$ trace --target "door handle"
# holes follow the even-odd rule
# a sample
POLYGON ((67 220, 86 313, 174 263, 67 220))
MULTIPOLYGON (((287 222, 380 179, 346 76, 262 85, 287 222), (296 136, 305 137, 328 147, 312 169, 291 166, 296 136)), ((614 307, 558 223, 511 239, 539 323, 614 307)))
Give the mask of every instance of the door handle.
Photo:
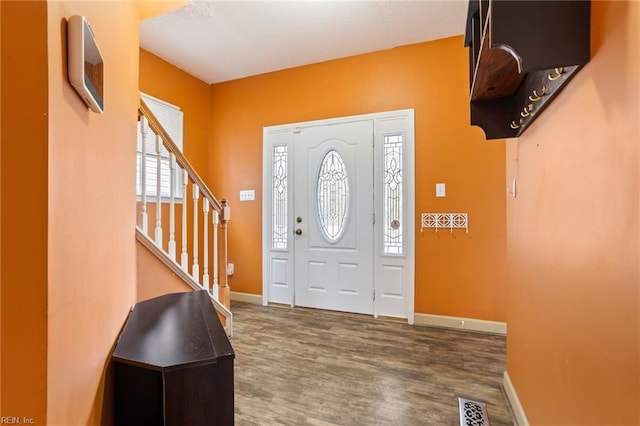
POLYGON ((298 229, 295 230, 295 234, 299 236, 302 235, 302 230, 298 228, 298 229))

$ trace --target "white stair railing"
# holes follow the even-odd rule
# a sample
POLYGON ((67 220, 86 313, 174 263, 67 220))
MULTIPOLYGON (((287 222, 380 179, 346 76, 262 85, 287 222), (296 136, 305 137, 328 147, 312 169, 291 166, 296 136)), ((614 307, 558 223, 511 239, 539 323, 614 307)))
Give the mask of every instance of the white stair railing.
POLYGON ((218 201, 192 166, 187 160, 144 102, 141 100, 138 129, 141 146, 139 150, 140 159, 138 163, 138 234, 147 238, 155 246, 154 250, 164 255, 166 264, 180 271, 179 275, 185 279, 189 278, 200 288, 208 291, 218 309, 230 323, 229 294, 227 271, 227 227, 230 216, 230 209, 225 199, 218 201), (177 260, 176 245, 177 240, 181 241, 181 253, 177 260), (152 200, 155 204, 155 211, 148 209, 147 203, 152 200), (154 223, 153 236, 149 234, 148 223, 154 223), (147 144, 151 138, 154 142, 154 149, 147 149, 147 144), (176 216, 180 216, 181 226, 175 227, 176 216), (188 198, 189 190, 192 196, 188 198), (189 212, 192 216, 189 221, 189 212), (203 268, 201 273, 200 262, 203 268))

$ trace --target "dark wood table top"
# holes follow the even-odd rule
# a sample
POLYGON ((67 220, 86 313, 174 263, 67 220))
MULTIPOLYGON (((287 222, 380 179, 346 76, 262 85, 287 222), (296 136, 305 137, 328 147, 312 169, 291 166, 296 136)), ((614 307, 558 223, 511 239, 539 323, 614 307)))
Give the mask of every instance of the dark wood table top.
POLYGON ((193 292, 170 294, 137 303, 131 312, 118 341, 113 356, 114 361, 160 370, 179 368, 215 363, 227 358, 234 358, 234 351, 216 313, 207 291, 193 292))

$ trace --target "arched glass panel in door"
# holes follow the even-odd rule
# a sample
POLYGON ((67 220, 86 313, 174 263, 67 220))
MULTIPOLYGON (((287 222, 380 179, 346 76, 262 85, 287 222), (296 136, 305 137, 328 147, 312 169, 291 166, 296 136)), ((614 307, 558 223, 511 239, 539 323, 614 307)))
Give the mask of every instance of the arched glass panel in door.
POLYGON ((326 240, 330 242, 335 242, 339 240, 344 231, 348 215, 348 210, 350 193, 348 173, 343 159, 339 152, 333 149, 327 152, 324 157, 319 168, 316 187, 316 195, 317 213, 319 225, 326 240))

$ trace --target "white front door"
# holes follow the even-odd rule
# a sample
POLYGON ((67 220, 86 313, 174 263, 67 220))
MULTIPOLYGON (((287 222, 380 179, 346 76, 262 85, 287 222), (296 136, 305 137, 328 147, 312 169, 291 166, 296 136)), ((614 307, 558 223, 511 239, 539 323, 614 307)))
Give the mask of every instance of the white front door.
POLYGON ((373 120, 357 121, 296 129, 294 138, 295 156, 294 210, 294 247, 295 305, 309 307, 358 313, 373 314, 374 279, 373 274, 374 241, 373 216, 373 120))
POLYGON ((263 304, 276 303, 404 318, 413 324, 414 308, 414 245, 415 227, 414 110, 399 110, 356 116, 264 127, 263 139, 263 304))

